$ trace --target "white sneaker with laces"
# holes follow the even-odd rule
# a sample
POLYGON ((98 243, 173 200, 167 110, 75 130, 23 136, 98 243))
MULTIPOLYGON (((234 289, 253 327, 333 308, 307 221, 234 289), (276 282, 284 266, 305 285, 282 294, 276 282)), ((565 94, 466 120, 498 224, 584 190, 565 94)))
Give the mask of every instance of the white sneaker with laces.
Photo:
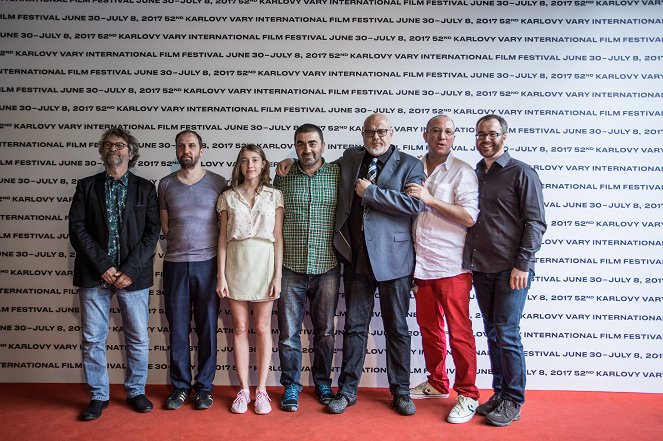
POLYGON ((466 423, 472 419, 479 405, 479 401, 465 396, 459 395, 457 398, 457 402, 451 410, 447 418, 447 422, 455 424, 466 423))
POLYGON ((250 394, 248 389, 243 389, 238 392, 236 399, 232 402, 231 411, 234 413, 241 414, 246 412, 248 408, 248 405, 250 401, 250 394))
POLYGON ((440 392, 431 385, 426 381, 409 390, 411 399, 416 399, 439 398, 448 398, 449 394, 440 392))
POLYGON ((254 409, 255 413, 261 415, 270 413, 271 411, 270 399, 266 391, 256 391, 256 397, 254 405, 254 409))

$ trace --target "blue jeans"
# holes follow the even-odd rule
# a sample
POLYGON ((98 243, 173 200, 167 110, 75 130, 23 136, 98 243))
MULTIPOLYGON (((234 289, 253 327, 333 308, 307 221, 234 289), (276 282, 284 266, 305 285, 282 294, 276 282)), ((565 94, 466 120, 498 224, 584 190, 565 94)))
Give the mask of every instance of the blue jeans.
MULTIPOLYGON (((406 319, 409 309, 411 281, 411 276, 380 282, 363 274, 351 274, 344 280, 350 280, 350 291, 346 290, 345 301, 346 305, 345 326, 343 344, 343 358, 339 380, 339 393, 351 399, 355 399, 363 368, 367 346, 368 331, 374 307, 375 291, 379 289, 379 300, 386 341, 386 355, 387 373, 390 390, 393 395, 409 395, 411 340, 406 319)), ((345 265, 345 271, 350 270, 350 265, 345 265)))
POLYGON ((309 299, 311 320, 313 325, 313 352, 314 356, 312 370, 313 380, 316 385, 321 384, 331 385, 331 369, 335 342, 334 321, 338 298, 338 293, 340 281, 340 266, 338 265, 332 269, 322 274, 306 274, 294 272, 284 267, 282 271, 282 288, 281 295, 278 301, 279 353, 281 372, 280 381, 283 386, 294 384, 301 386, 300 379, 302 364, 302 350, 300 336, 305 313, 306 300, 309 299))
POLYGON ((82 361, 87 384, 91 392, 91 400, 109 400, 109 383, 106 359, 106 343, 109 330, 110 307, 113 294, 117 296, 121 314, 126 354, 126 371, 124 385, 128 398, 144 393, 147 374, 149 349, 148 320, 149 289, 130 291, 125 289, 105 288, 98 286, 94 288, 79 288, 82 328, 82 361))
POLYGON ((487 341, 493 379, 492 387, 495 393, 511 400, 520 405, 524 404, 526 379, 526 370, 525 357, 520 335, 520 322, 528 292, 534 273, 530 270, 527 288, 516 290, 511 289, 509 283, 511 270, 497 273, 491 273, 473 272, 473 282, 479 307, 482 314, 487 341))
POLYGON ((220 301, 216 293, 217 273, 217 257, 206 261, 192 262, 163 262, 163 283, 165 310, 169 326, 170 348, 170 380, 173 388, 189 390, 192 386, 190 339, 191 319, 193 314, 197 339, 197 363, 198 369, 193 387, 197 391, 206 391, 211 392, 216 371, 218 317, 220 301))

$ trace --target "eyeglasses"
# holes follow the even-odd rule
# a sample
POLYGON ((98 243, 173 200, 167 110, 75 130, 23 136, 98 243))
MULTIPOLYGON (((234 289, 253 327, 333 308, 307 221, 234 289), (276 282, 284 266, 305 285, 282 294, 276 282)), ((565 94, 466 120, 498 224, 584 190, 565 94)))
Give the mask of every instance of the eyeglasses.
POLYGON ((442 133, 449 137, 453 136, 455 135, 455 131, 450 129, 433 128, 431 129, 426 131, 429 133, 435 136, 442 134, 442 133))
POLYGON ((390 129, 380 129, 378 130, 366 130, 362 131, 363 136, 367 137, 368 138, 372 138, 377 134, 380 138, 384 137, 388 134, 389 130, 390 129))
POLYGON ((493 140, 503 135, 503 133, 495 132, 490 132, 486 133, 482 132, 478 132, 480 133, 475 134, 475 138, 479 140, 486 138, 486 137, 492 140, 493 140))
POLYGON ((123 142, 114 142, 116 143, 106 141, 102 143, 103 148, 107 150, 109 150, 114 147, 115 147, 115 149, 119 151, 124 149, 125 148, 129 145, 123 142))

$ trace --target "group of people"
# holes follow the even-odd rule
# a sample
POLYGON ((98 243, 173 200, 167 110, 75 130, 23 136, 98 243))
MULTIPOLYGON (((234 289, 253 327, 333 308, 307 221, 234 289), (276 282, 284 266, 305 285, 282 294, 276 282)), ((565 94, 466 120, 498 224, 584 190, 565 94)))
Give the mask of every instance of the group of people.
POLYGON ((252 401, 249 386, 249 319, 252 315, 256 341, 257 386, 252 402, 255 413, 266 414, 272 410, 266 386, 272 351, 271 322, 273 303, 278 302, 280 381, 285 388, 278 407, 285 411, 298 411, 301 390, 302 348, 300 337, 308 299, 313 331, 312 375, 316 396, 329 413, 339 414, 356 403, 376 296, 379 300, 385 334, 387 374, 395 410, 402 415, 415 414, 414 398, 448 398, 450 386, 446 368, 447 334, 456 371, 453 387, 458 399, 446 418, 449 423, 465 423, 478 413, 493 425, 504 426, 519 418, 524 398, 526 368, 518 326, 532 278, 536 254, 546 228, 541 183, 533 168, 510 157, 505 147, 509 126, 499 115, 485 115, 476 123, 476 148, 483 158, 474 169, 451 153, 456 134, 454 122, 443 114, 430 119, 423 134, 429 150, 421 159, 402 153, 391 141, 395 133, 386 114, 371 114, 362 124, 363 147, 348 148, 340 159, 329 163, 322 157, 326 145, 320 128, 310 123, 297 127, 293 138, 297 160, 282 160, 272 186, 269 163, 261 148, 251 143, 240 149, 230 182, 200 165, 205 150, 200 134, 187 130, 176 135, 176 155, 181 168, 160 180, 158 187, 128 171, 139 157, 137 139, 120 128, 105 132, 98 146, 106 171, 79 181, 70 211, 70 240, 76 252, 74 283, 79 289, 81 306, 83 366, 92 399, 81 415, 82 420, 95 420, 109 404, 109 390, 105 351, 112 295, 118 296, 128 359, 125 386, 127 401, 137 412, 149 412, 154 406, 145 396, 148 350, 147 319, 154 249, 162 229, 167 244, 163 267, 163 291, 170 336, 170 380, 173 390, 164 402, 167 409, 179 409, 192 393, 195 409, 211 408, 217 349, 217 324, 220 298, 228 298, 233 322, 233 348, 240 389, 230 408, 235 413, 245 413, 252 401), (493 395, 481 405, 476 384, 476 347, 469 313, 470 291, 473 284, 486 331, 493 379, 493 395), (417 322, 420 327, 428 380, 410 389, 410 335, 407 322, 411 291, 415 293, 417 322), (336 394, 333 390, 331 374, 335 337, 335 316, 342 276, 346 307, 341 370, 336 394), (192 316, 198 341, 196 376, 191 370, 189 336, 192 316))

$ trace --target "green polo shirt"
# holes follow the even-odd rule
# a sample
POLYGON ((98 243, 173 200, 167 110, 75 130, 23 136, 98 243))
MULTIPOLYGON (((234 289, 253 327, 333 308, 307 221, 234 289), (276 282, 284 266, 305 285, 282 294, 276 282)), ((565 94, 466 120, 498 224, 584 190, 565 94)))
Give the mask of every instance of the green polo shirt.
POLYGON ((284 203, 284 217, 283 228, 284 248, 283 265, 292 271, 305 274, 321 274, 330 270, 338 264, 333 245, 334 226, 338 184, 340 177, 340 168, 337 164, 325 163, 311 176, 307 175, 296 161, 286 177, 277 176, 274 181, 274 186, 282 191, 284 203))

